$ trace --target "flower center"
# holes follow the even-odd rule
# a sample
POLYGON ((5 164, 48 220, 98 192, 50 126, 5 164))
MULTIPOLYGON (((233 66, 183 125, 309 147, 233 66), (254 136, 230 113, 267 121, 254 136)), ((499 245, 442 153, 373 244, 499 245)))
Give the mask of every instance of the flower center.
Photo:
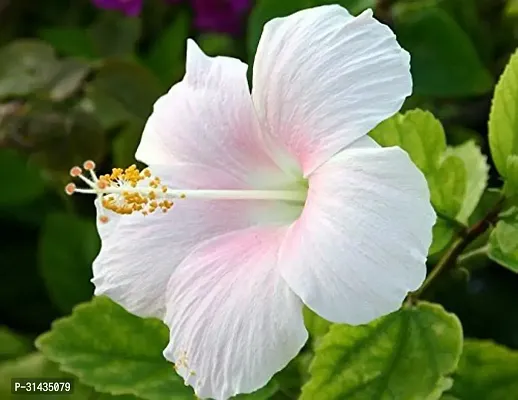
MULTIPOLYGON (((127 215, 136 212, 146 215, 159 211, 166 212, 172 208, 175 200, 180 199, 243 200, 275 200, 292 202, 303 205, 306 199, 307 191, 307 184, 303 183, 289 190, 234 190, 174 189, 162 184, 160 178, 153 175, 148 167, 141 171, 134 165, 125 169, 114 168, 110 174, 98 176, 95 172, 95 163, 87 160, 83 165, 84 170, 89 172, 90 177, 84 176, 82 167, 76 166, 70 170, 70 176, 79 178, 86 184, 88 188, 79 188, 73 183, 66 184, 65 191, 69 196, 75 193, 91 194, 96 195, 104 208, 118 214, 127 215)), ((99 220, 105 223, 109 218, 105 215, 100 215, 99 220)))

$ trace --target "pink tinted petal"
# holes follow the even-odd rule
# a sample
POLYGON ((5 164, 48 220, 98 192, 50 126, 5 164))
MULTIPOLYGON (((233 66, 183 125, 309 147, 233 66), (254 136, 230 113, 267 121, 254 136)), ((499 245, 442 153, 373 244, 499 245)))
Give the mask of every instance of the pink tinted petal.
MULTIPOLYGON (((276 225, 289 224, 300 214, 300 210, 288 204, 268 201, 218 201, 186 199, 177 202, 166 214, 159 212, 146 216, 137 213, 129 215, 119 215, 102 209, 96 201, 98 215, 103 214, 109 216, 109 222, 105 224, 98 223, 98 228, 102 243, 101 250, 93 265, 95 295, 106 295, 133 313, 145 317, 149 316, 162 317, 164 313, 166 285, 172 273, 191 250, 205 240, 230 232, 259 224, 268 225, 276 225)), ((190 175, 180 168, 151 166, 151 171, 161 177, 162 181, 173 188, 179 184, 192 186, 191 179, 201 178, 201 173, 190 175)), ((214 171, 206 178, 206 188, 220 185, 227 176, 214 171)))
POLYGON ((222 171, 228 175, 226 182, 233 182, 232 186, 225 189, 267 186, 266 181, 256 182, 257 175, 279 175, 280 171, 264 151, 246 77, 247 65, 236 59, 225 57, 207 57, 197 46, 194 41, 189 39, 187 53, 187 71, 184 80, 176 85, 156 102, 154 110, 147 123, 136 157, 147 164, 195 164, 201 169, 222 171))
POLYGON ((429 200, 429 193, 425 179, 404 151, 397 147, 381 148, 370 138, 364 137, 317 169, 310 177, 308 198, 302 215, 291 227, 281 248, 279 262, 282 275, 295 293, 300 296, 306 305, 323 317, 334 322, 356 324, 366 323, 399 308, 408 291, 416 290, 421 285, 426 273, 425 263, 432 236, 432 227, 435 221, 435 214, 429 200))
POLYGON ((411 92, 411 77, 409 69, 409 55, 399 45, 390 29, 373 18, 371 9, 354 18, 343 8, 337 5, 330 5, 303 10, 287 17, 274 19, 266 24, 255 56, 253 82, 253 99, 260 121, 275 142, 280 144, 290 153, 296 156, 306 176, 322 163, 355 140, 366 134, 380 122, 399 110, 404 100, 411 92))
POLYGON ((265 385, 275 373, 283 368, 301 349, 308 337, 302 318, 302 304, 278 274, 277 265, 277 252, 286 228, 251 228, 246 230, 231 233, 207 242, 193 251, 174 273, 169 283, 167 312, 165 320, 171 330, 170 342, 164 353, 165 357, 176 364, 178 372, 201 398, 227 399, 236 394, 252 392, 265 385))

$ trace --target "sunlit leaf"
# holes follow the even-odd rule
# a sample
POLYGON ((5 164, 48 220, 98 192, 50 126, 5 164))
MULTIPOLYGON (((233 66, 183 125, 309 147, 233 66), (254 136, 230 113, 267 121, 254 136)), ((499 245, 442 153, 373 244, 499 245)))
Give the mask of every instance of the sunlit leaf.
POLYGON ((466 340, 463 349, 462 356, 454 376, 454 384, 450 394, 459 400, 510 400, 515 398, 518 391, 518 381, 517 377, 518 365, 518 352, 488 341, 470 340, 466 340))
POLYGON ((463 195, 462 202, 460 209, 456 216, 456 220, 462 223, 466 224, 471 214, 472 214, 481 198, 487 184, 489 171, 489 167, 487 163, 487 158, 481 151, 474 141, 469 141, 458 146, 448 148, 446 154, 458 157, 464 164, 464 169, 466 173, 466 187, 463 195))
POLYGON ((517 50, 511 58, 497 84, 494 95, 489 120, 489 143, 493 160, 499 172, 504 178, 508 178, 507 165, 507 160, 510 155, 518 155, 518 52, 517 50))
POLYGON ((398 146, 404 149, 410 156, 413 161, 423 173, 428 174, 433 172, 439 167, 439 163, 443 154, 446 149, 446 137, 441 123, 429 112, 417 109, 401 114, 397 114, 378 125, 369 135, 384 147, 398 146))
POLYGON ((431 175, 427 176, 431 194, 431 199, 432 203, 437 210, 443 214, 448 216, 453 219, 458 215, 465 200, 467 185, 467 170, 463 161, 455 155, 446 155, 442 161, 439 168, 431 175))
POLYGON ((491 234, 489 241, 488 255, 491 259, 514 272, 518 273, 518 214, 514 213, 509 217, 499 221, 491 234))
POLYGON ((192 390, 186 387, 175 371, 172 364, 164 359, 162 352, 168 341, 168 330, 162 322, 154 319, 141 319, 129 313, 105 297, 98 297, 88 303, 76 307, 72 316, 55 321, 51 331, 39 337, 35 345, 51 360, 58 363, 62 369, 79 377, 80 381, 100 391, 115 394, 131 394, 150 400, 192 400, 192 390))
POLYGON ((91 388, 79 383, 75 377, 59 370, 57 365, 49 361, 40 353, 31 353, 21 358, 0 364, 0 397, 4 400, 105 400, 138 400, 138 398, 130 395, 118 396, 97 392, 91 388), (47 378, 51 379, 62 378, 73 379, 73 391, 69 393, 52 394, 48 393, 39 394, 31 393, 24 394, 20 393, 13 394, 11 390, 11 378, 36 378, 43 379, 47 378))
POLYGON ((459 359, 462 345, 462 330, 459 320, 452 314, 446 313, 441 306, 427 303, 422 303, 415 307, 407 307, 366 325, 357 326, 333 325, 316 350, 316 356, 310 368, 311 379, 303 388, 301 400, 312 400, 317 398, 358 400, 370 399, 389 400, 397 399, 416 400, 425 398, 431 394, 442 381, 445 376, 453 372, 459 359))
POLYGON ((99 250, 99 241, 94 222, 81 219, 73 215, 62 213, 48 215, 41 233, 39 248, 39 267, 50 296, 56 305, 65 313, 69 313, 76 304, 89 300, 93 293, 93 287, 90 281, 92 276, 91 267, 93 261, 99 250))

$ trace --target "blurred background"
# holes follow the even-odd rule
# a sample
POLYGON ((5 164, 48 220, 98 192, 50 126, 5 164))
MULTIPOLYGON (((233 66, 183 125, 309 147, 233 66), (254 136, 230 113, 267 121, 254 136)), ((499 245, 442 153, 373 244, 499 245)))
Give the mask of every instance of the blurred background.
MULTIPOLYGON (((184 75, 186 38, 193 37, 207 54, 237 57, 251 65, 263 24, 271 18, 319 4, 339 3, 355 14, 372 7, 376 17, 393 28, 400 42, 412 55, 414 94, 405 104, 405 110, 417 107, 432 111, 444 124, 449 144, 457 145, 473 138, 488 155, 487 123, 491 99, 496 82, 511 54, 518 45, 518 0, 341 0, 39 0, 0 0, 0 222, 2 239, 0 243, 0 362, 30 351, 33 339, 48 329, 53 320, 69 314, 75 305, 92 298, 91 263, 99 249, 92 198, 78 196, 68 197, 63 190, 70 167, 89 159, 95 160, 101 173, 114 167, 134 164, 134 153, 146 120, 156 99, 184 75)), ((492 268, 490 260, 471 258, 471 277, 458 272, 444 275, 441 287, 428 296, 456 313, 462 321, 466 336, 491 339, 518 350, 517 276, 504 268, 492 268)), ((501 186, 492 165, 490 187, 501 186)))

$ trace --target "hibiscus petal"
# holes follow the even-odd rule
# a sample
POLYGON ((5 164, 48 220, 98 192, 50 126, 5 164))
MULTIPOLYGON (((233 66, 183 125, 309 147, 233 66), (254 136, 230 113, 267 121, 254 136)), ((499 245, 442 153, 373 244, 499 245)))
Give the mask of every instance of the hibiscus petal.
POLYGON ((225 171, 228 176, 225 189, 259 187, 267 181, 257 182, 257 176, 280 175, 279 170, 263 149, 258 124, 252 102, 246 77, 247 65, 236 59, 225 57, 207 57, 193 41, 189 39, 187 49, 187 71, 183 81, 173 86, 171 90, 155 103, 154 110, 147 123, 135 157, 148 164, 191 164, 197 167, 201 178, 207 175, 202 172, 214 170, 225 171))
POLYGON ((301 301, 289 288, 278 273, 277 264, 278 248, 286 228, 251 228, 214 239, 197 248, 179 267, 169 282, 168 295, 169 301, 165 320, 171 330, 170 343, 164 352, 165 357, 175 363, 178 372, 201 398, 227 399, 235 394, 252 392, 263 386, 297 354, 307 340, 308 335, 303 322, 301 301))
POLYGON ((343 7, 332 5, 303 10, 287 17, 274 19, 266 24, 255 56, 253 82, 253 100, 260 120, 275 142, 282 144, 288 152, 296 156, 306 177, 317 167, 346 146, 367 133, 379 123, 399 110, 404 100, 411 92, 412 83, 409 68, 409 54, 400 47, 391 29, 372 18, 372 10, 367 10, 358 17, 352 17, 343 7))
MULTIPOLYGON (((98 229, 102 243, 101 250, 93 265, 95 295, 106 295, 136 315, 162 317, 165 309, 165 295, 168 280, 175 269, 193 248, 206 240, 222 234, 260 224, 265 225, 289 225, 300 213, 300 208, 287 203, 268 201, 235 201, 186 199, 177 202, 167 213, 158 212, 146 216, 136 213, 129 215, 119 215, 103 209, 96 200, 97 213, 109 216, 109 222, 105 224, 98 223, 98 229)), ((192 186, 189 176, 182 168, 151 166, 150 170, 162 177, 162 182, 174 188, 179 181, 183 185, 192 186)), ((212 171, 206 177, 206 188, 217 187, 226 178, 225 174, 212 171)))
POLYGON ((398 147, 382 148, 369 138, 364 137, 317 169, 309 178, 309 192, 303 214, 291 227, 281 248, 279 262, 282 275, 292 289, 304 302, 307 306, 323 317, 334 322, 357 324, 366 323, 399 308, 407 292, 417 289, 421 285, 426 273, 425 263, 432 236, 432 227, 435 221, 435 214, 429 200, 429 193, 425 179, 404 151, 398 147))

